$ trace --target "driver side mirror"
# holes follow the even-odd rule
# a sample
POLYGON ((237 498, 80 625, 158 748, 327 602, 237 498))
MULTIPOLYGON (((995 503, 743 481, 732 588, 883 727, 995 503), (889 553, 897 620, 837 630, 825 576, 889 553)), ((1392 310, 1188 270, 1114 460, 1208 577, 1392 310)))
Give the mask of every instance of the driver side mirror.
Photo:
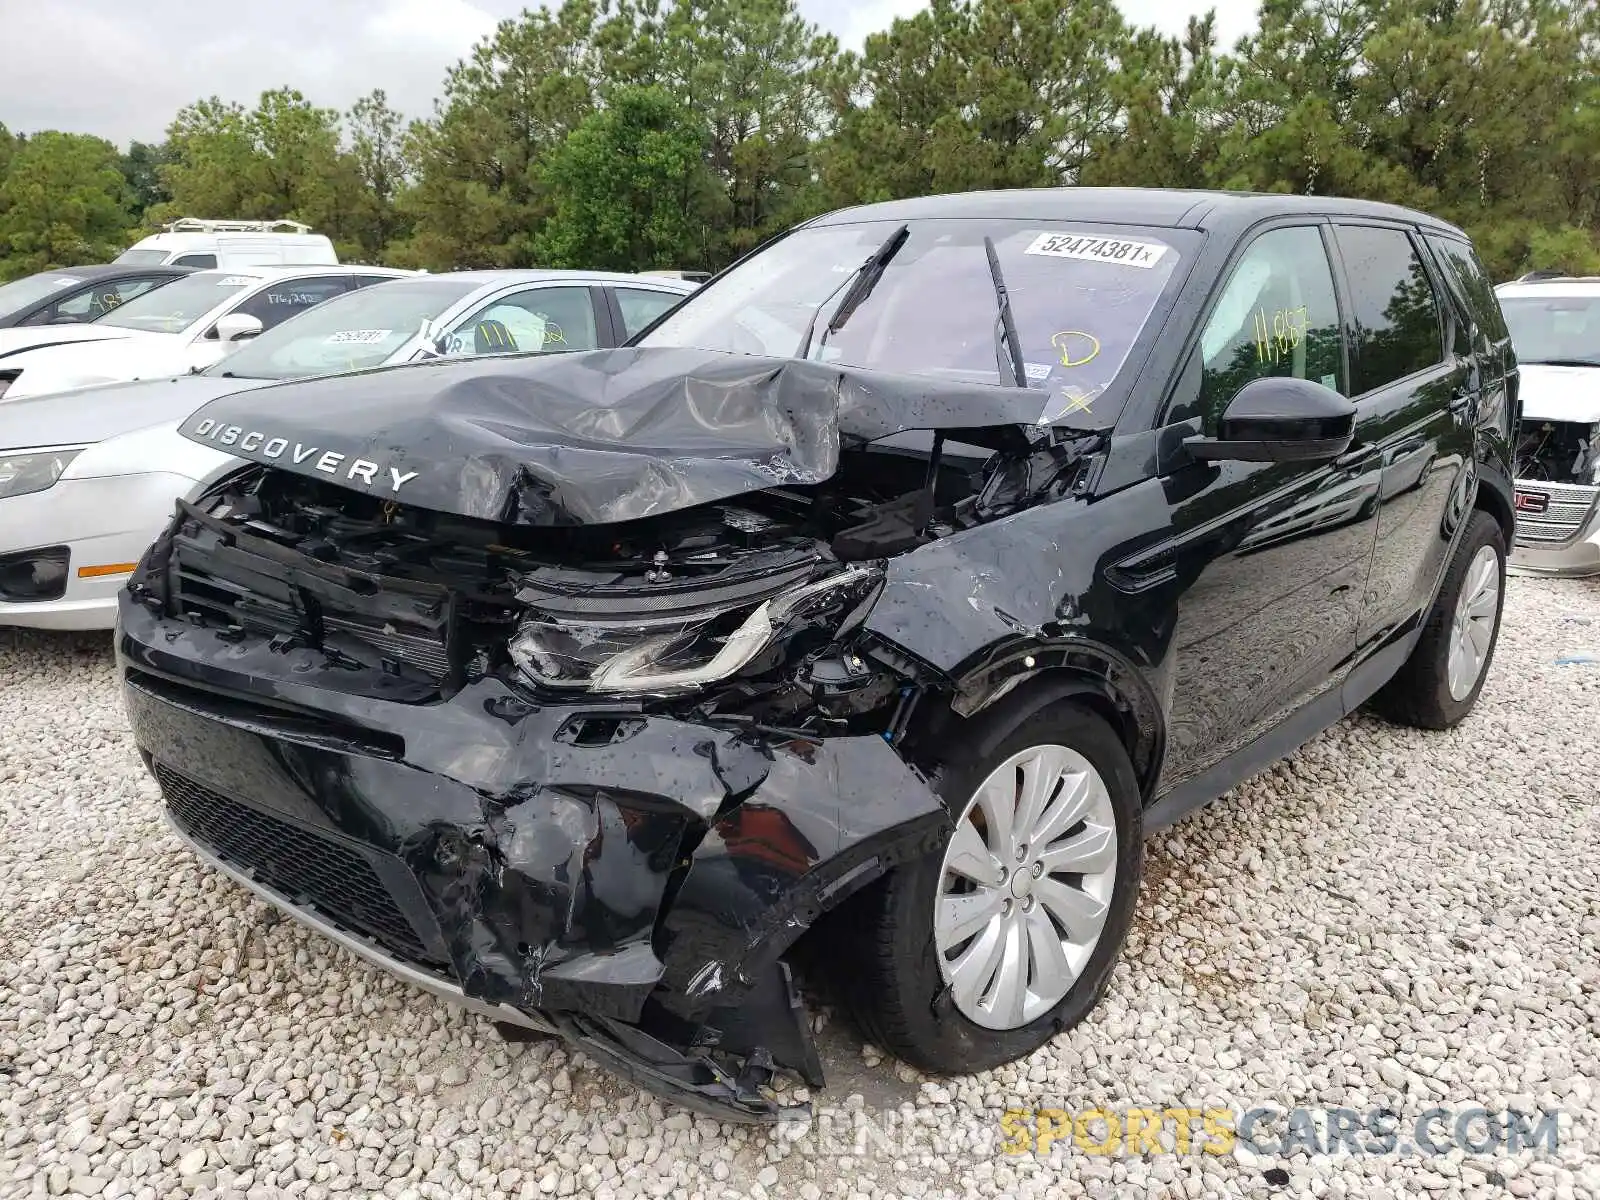
POLYGON ((1347 451, 1353 438, 1357 408, 1350 399, 1321 384, 1292 377, 1262 377, 1245 384, 1227 406, 1219 422, 1218 437, 1191 436, 1182 443, 1192 458, 1205 461, 1316 462, 1335 458, 1347 451))
POLYGON ((235 312, 221 317, 213 327, 218 339, 225 343, 233 343, 249 339, 259 335, 263 330, 263 325, 259 318, 248 314, 235 312))

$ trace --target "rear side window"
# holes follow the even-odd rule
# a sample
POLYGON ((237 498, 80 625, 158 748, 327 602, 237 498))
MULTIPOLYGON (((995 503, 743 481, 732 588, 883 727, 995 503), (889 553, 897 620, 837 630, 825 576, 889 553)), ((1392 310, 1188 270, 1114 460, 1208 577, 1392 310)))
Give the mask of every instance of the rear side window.
MULTIPOLYGON (((1271 376, 1303 378, 1337 391, 1344 391, 1339 312, 1332 274, 1320 230, 1313 226, 1273 229, 1256 238, 1233 269, 1200 336, 1201 391, 1200 402, 1207 429, 1213 431, 1222 412, 1240 389, 1254 379, 1271 376)), ((1173 415, 1179 420, 1191 415, 1187 408, 1173 415)))
POLYGON ((1352 358, 1353 394, 1361 395, 1441 363, 1444 357, 1439 307, 1429 275, 1410 237, 1401 230, 1369 226, 1338 225, 1336 234, 1348 279, 1356 337, 1352 358))
POLYGON ((242 303, 235 311, 255 316, 261 321, 264 329, 270 329, 298 313, 347 291, 344 278, 339 276, 323 276, 283 280, 263 290, 242 303))

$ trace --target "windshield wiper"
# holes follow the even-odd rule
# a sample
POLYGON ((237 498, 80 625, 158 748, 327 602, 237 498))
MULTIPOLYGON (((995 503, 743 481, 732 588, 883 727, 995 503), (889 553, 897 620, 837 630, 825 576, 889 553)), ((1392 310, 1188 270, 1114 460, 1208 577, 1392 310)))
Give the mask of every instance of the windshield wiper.
POLYGON ((997 361, 1003 378, 1006 372, 1008 358, 1015 386, 1024 388, 1028 386, 1021 345, 1012 312, 1010 300, 993 240, 986 235, 984 245, 998 309, 998 314, 995 334, 997 361))
MULTIPOLYGON (((831 317, 819 347, 826 344, 827 338, 840 330, 859 306, 868 298, 891 261, 909 237, 909 225, 902 224, 872 253, 841 287, 848 288, 831 317)), ((807 327, 795 357, 803 359, 808 357, 817 322, 832 296, 830 295, 818 307, 807 327)))
POLYGON ((1562 358, 1552 359, 1523 359, 1518 361, 1523 365, 1546 365, 1570 367, 1600 367, 1600 359, 1562 358))

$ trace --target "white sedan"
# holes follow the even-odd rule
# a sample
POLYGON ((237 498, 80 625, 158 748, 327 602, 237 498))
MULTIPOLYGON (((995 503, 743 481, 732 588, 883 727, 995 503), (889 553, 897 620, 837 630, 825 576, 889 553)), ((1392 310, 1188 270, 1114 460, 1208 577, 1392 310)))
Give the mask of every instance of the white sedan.
POLYGON ((200 271, 124 302, 90 324, 34 327, 0 330, 0 398, 9 401, 100 384, 167 377, 213 365, 243 342, 313 306, 361 287, 412 274, 387 268, 334 266, 330 267, 261 267, 200 271))
POLYGON ((59 629, 111 628, 117 592, 149 544, 172 517, 176 497, 192 498, 241 460, 181 437, 176 428, 189 415, 219 396, 284 380, 459 355, 596 349, 618 345, 678 303, 694 286, 675 279, 558 271, 492 271, 406 277, 335 299, 271 330, 200 373, 0 403, 0 624, 59 629))

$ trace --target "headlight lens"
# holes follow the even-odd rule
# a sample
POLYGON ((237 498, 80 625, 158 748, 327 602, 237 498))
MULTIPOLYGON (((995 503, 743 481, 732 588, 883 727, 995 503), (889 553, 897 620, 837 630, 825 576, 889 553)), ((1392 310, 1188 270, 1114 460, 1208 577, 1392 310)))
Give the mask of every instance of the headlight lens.
POLYGON ((47 490, 57 482, 67 467, 83 449, 80 447, 25 451, 0 451, 0 499, 47 490))
POLYGON ((543 687, 576 688, 605 693, 666 693, 690 690, 730 677, 749 664, 784 631, 790 622, 824 607, 852 599, 881 574, 875 567, 856 565, 746 608, 713 608, 665 625, 649 626, 535 617, 523 622, 508 647, 513 662, 530 682, 543 687))

